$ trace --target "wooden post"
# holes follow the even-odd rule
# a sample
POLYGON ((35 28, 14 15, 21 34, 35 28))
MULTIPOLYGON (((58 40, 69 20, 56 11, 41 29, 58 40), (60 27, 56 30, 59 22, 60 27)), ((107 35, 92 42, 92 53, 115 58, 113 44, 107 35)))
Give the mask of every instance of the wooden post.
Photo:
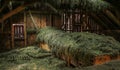
POLYGON ((51 23, 52 19, 51 21, 52 15, 51 13, 50 16, 50 26, 52 25, 52 21, 51 23))
POLYGON ((3 33, 4 30, 4 22, 2 22, 2 28, 1 29, 3 33))
POLYGON ((26 16, 26 12, 24 12, 24 43, 26 47, 27 45, 27 39, 26 26, 26 21, 27 17, 26 16))
POLYGON ((10 30, 11 28, 10 37, 11 35, 10 40, 10 48, 8 49, 11 49, 13 45, 12 44, 13 40, 12 42, 12 25, 13 21, 12 23, 13 18, 11 16, 10 21, 10 30))
POLYGON ((12 38, 12 48, 14 48, 14 26, 12 24, 12 29, 11 33, 13 34, 11 34, 12 38))

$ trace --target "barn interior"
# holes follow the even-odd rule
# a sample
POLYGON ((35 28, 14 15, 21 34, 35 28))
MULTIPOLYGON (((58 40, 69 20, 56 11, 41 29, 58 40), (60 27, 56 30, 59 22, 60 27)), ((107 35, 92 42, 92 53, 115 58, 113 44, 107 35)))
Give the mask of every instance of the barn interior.
POLYGON ((0 0, 0 70, 120 70, 120 1, 118 0, 0 0))

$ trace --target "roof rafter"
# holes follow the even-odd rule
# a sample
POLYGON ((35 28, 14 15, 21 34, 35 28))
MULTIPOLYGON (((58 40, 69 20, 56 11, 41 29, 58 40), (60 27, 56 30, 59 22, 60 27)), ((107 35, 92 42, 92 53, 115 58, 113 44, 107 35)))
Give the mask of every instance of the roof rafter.
POLYGON ((13 15, 14 15, 25 9, 25 7, 26 6, 22 5, 20 6, 6 14, 0 19, 0 22, 2 22, 13 15))
POLYGON ((120 28, 120 20, 116 17, 108 10, 102 12, 105 13, 106 16, 108 16, 108 18, 115 22, 120 28))
POLYGON ((36 2, 31 2, 27 3, 23 5, 19 6, 13 10, 2 16, 4 17, 0 18, 0 22, 2 22, 9 18, 10 17, 22 11, 28 6, 32 5, 36 2))

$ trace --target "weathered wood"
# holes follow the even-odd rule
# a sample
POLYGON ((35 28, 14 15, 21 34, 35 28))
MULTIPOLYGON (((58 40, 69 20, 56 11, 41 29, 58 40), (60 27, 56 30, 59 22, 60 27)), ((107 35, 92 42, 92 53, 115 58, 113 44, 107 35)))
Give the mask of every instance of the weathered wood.
POLYGON ((34 19, 32 15, 30 10, 29 9, 29 14, 35 27, 37 30, 38 28, 34 19))
POLYGON ((115 10, 116 15, 118 19, 119 21, 120 19, 120 12, 117 10, 115 10))
POLYGON ((14 48, 14 26, 12 26, 11 36, 12 38, 12 48, 14 48))
POLYGON ((6 7, 6 3, 4 6, 3 5, 1 9, 0 7, 0 12, 2 12, 2 10, 6 7))
POLYGON ((4 30, 4 22, 2 22, 2 28, 1 29, 3 33, 4 30))
POLYGON ((26 25, 26 21, 27 17, 26 16, 26 12, 24 12, 24 43, 26 47, 27 45, 27 38, 26 25))
POLYGON ((49 7, 56 13, 58 13, 58 10, 51 5, 52 4, 46 3, 44 4, 49 7))
POLYGON ((103 27, 107 28, 108 30, 109 28, 99 17, 94 14, 91 13, 90 16, 95 19, 96 22, 103 27))
POLYGON ((26 8, 24 7, 26 6, 22 5, 20 6, 6 14, 0 19, 0 23, 1 22, 14 15, 20 12, 26 8))
POLYGON ((105 15, 101 14, 102 15, 98 15, 104 18, 105 21, 106 19, 106 22, 111 23, 112 25, 112 23, 105 15))
POLYGON ((29 2, 25 3, 25 4, 20 6, 6 14, 0 19, 0 22, 2 22, 12 16, 22 11, 28 6, 30 6, 34 4, 36 2, 29 2))
POLYGON ((106 25, 107 23, 107 26, 111 29, 116 29, 118 27, 114 26, 116 25, 112 23, 110 19, 103 14, 100 14, 99 17, 103 20, 106 25))
POLYGON ((108 16, 108 18, 115 22, 119 27, 120 25, 120 20, 115 17, 109 10, 107 10, 103 12, 108 16))
POLYGON ((120 33, 120 30, 103 30, 106 31, 111 31, 120 33))
MULTIPOLYGON (((52 14, 57 14, 57 13, 50 11, 37 11, 31 10, 31 13, 34 14, 42 14, 43 16, 43 14, 47 15, 52 14)), ((28 13, 29 15, 29 12, 25 12, 28 13)))

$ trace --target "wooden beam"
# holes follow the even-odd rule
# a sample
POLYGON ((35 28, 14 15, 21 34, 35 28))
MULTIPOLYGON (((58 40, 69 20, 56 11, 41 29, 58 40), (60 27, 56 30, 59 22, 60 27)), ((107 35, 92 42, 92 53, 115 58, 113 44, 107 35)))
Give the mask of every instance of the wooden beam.
POLYGON ((2 11, 6 6, 5 4, 4 7, 3 5, 1 9, 0 7, 0 12, 2 12, 2 11))
POLYGON ((109 18, 104 15, 104 14, 100 14, 99 16, 101 19, 102 20, 103 20, 106 25, 111 29, 116 29, 117 27, 108 19, 109 18))
POLYGON ((120 19, 120 12, 117 10, 115 10, 116 15, 118 19, 119 21, 120 19))
POLYGON ((97 16, 93 13, 91 13, 90 16, 95 19, 96 22, 101 26, 107 28, 105 29, 109 29, 109 27, 97 16))
POLYGON ((33 3, 29 2, 26 4, 25 2, 25 4, 20 6, 6 14, 0 19, 0 23, 12 16, 22 11, 28 6, 30 6, 34 4, 36 2, 31 2, 33 3))
POLYGON ((5 2, 0 9, 0 11, 1 13, 3 9, 8 5, 9 1, 5 1, 5 2))
POLYGON ((45 5, 51 8, 54 12, 60 14, 58 15, 62 15, 62 12, 57 10, 57 9, 50 4, 49 3, 45 3, 45 5))
POLYGON ((103 30, 106 31, 110 31, 120 33, 120 32, 119 28, 118 30, 103 30))
POLYGON ((113 21, 120 27, 120 20, 115 17, 109 10, 107 10, 103 12, 107 15, 107 17, 113 21))
POLYGON ((22 5, 20 6, 6 14, 0 19, 0 22, 2 22, 8 18, 20 12, 26 8, 24 7, 26 6, 22 5))
POLYGON ((3 9, 7 6, 9 2, 5 2, 3 6, 0 8, 0 12, 2 12, 3 9))
POLYGON ((58 13, 58 10, 51 5, 52 4, 46 3, 44 4, 49 7, 56 13, 58 13))
MULTIPOLYGON (((31 10, 31 13, 34 14, 57 14, 57 13, 50 11, 37 11, 31 10)), ((25 13, 29 14, 29 12, 27 12, 25 13)))

